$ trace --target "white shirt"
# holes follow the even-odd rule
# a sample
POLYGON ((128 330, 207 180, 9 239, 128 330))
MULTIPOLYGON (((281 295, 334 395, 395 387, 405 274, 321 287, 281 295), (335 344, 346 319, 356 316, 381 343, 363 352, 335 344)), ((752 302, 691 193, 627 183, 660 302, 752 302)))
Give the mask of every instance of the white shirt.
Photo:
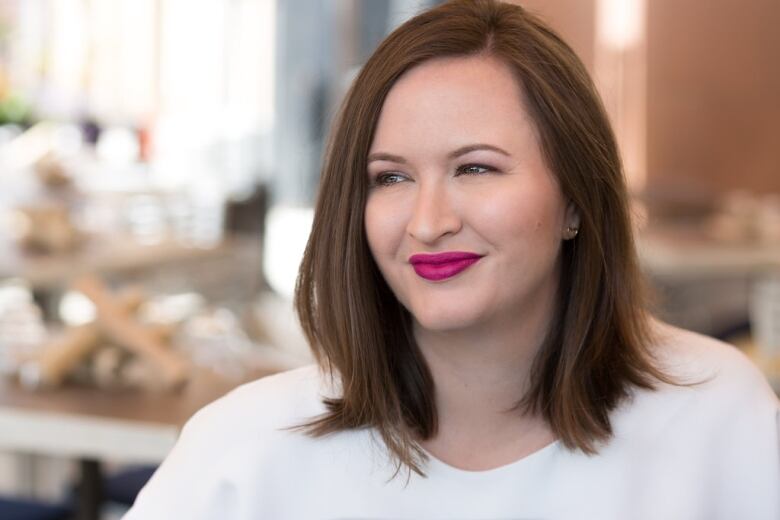
POLYGON ((432 458, 424 468, 427 478, 403 471, 395 478, 383 444, 371 429, 343 432, 318 439, 284 429, 324 412, 321 395, 334 395, 326 380, 313 365, 265 378, 243 386, 197 413, 186 425, 178 443, 140 495, 124 520, 218 519, 223 520, 294 519, 436 519, 719 520, 780 520, 780 403, 756 368, 735 348, 693 333, 663 326, 666 338, 656 351, 669 372, 688 381, 707 380, 693 387, 662 386, 655 392, 639 390, 612 414, 614 436, 594 457, 568 450, 557 442, 508 465, 485 471, 463 471, 432 458))

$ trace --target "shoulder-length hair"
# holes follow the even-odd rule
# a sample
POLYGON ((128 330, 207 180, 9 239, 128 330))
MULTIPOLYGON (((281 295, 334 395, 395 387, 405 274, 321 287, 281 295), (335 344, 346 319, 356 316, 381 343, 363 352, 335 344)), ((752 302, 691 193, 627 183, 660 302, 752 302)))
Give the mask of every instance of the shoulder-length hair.
POLYGON ((542 415, 564 446, 591 454, 613 434, 609 414, 635 387, 648 388, 668 379, 654 364, 650 349, 652 341, 642 281, 633 242, 627 193, 617 146, 601 101, 582 63, 568 45, 545 24, 519 6, 491 0, 454 0, 418 14, 390 34, 367 61, 352 85, 334 123, 325 156, 312 230, 297 279, 295 306, 318 363, 327 372, 338 374, 342 395, 324 400, 328 412, 301 426, 309 435, 318 436, 349 429, 373 427, 381 436, 395 462, 421 474, 426 455, 417 442, 436 435, 437 418, 432 377, 411 331, 411 317, 389 289, 370 253, 364 229, 364 210, 368 191, 367 158, 383 102, 396 81, 409 69, 434 58, 481 55, 499 58, 512 69, 524 93, 526 105, 538 130, 543 154, 564 195, 578 210, 581 222, 578 238, 563 242, 557 303, 554 320, 532 366, 530 390, 518 399, 518 409, 542 415))

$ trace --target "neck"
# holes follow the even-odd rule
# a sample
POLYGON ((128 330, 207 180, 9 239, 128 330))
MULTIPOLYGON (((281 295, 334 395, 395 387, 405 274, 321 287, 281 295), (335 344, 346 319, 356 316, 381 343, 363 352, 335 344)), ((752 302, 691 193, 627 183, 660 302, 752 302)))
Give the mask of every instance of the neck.
POLYGON ((462 329, 442 331, 426 329, 415 323, 414 328, 415 338, 428 365, 434 381, 440 431, 472 431, 476 436, 482 431, 495 431, 502 428, 516 428, 519 422, 538 421, 538 418, 525 417, 518 411, 511 411, 524 396, 528 388, 532 363, 547 334, 554 307, 554 291, 545 298, 537 299, 525 309, 494 317, 490 322, 462 329))

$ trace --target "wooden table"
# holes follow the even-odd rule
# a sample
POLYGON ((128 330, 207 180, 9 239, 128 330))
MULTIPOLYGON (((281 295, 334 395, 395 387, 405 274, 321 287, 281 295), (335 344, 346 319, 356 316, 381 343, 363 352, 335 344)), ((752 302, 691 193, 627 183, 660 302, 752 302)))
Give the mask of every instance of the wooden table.
MULTIPOLYGON (((111 392, 75 386, 33 392, 23 389, 12 380, 0 379, 0 449, 5 450, 79 459, 81 468, 81 479, 78 495, 78 519, 83 520, 98 520, 101 501, 100 487, 101 483, 100 462, 106 460, 131 463, 160 463, 172 448, 183 425, 196 411, 229 391, 243 381, 228 381, 204 369, 198 369, 186 387, 174 393, 151 393, 124 391, 111 392)), ((247 380, 255 379, 277 371, 269 369, 256 371, 247 380)))

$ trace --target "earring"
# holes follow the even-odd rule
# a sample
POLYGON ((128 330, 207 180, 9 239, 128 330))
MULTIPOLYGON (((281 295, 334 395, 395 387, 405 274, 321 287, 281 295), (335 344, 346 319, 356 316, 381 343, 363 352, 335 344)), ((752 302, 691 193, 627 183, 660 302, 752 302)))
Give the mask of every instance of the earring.
POLYGON ((579 229, 580 228, 575 227, 567 227, 564 234, 564 239, 569 240, 574 238, 578 235, 579 229))

